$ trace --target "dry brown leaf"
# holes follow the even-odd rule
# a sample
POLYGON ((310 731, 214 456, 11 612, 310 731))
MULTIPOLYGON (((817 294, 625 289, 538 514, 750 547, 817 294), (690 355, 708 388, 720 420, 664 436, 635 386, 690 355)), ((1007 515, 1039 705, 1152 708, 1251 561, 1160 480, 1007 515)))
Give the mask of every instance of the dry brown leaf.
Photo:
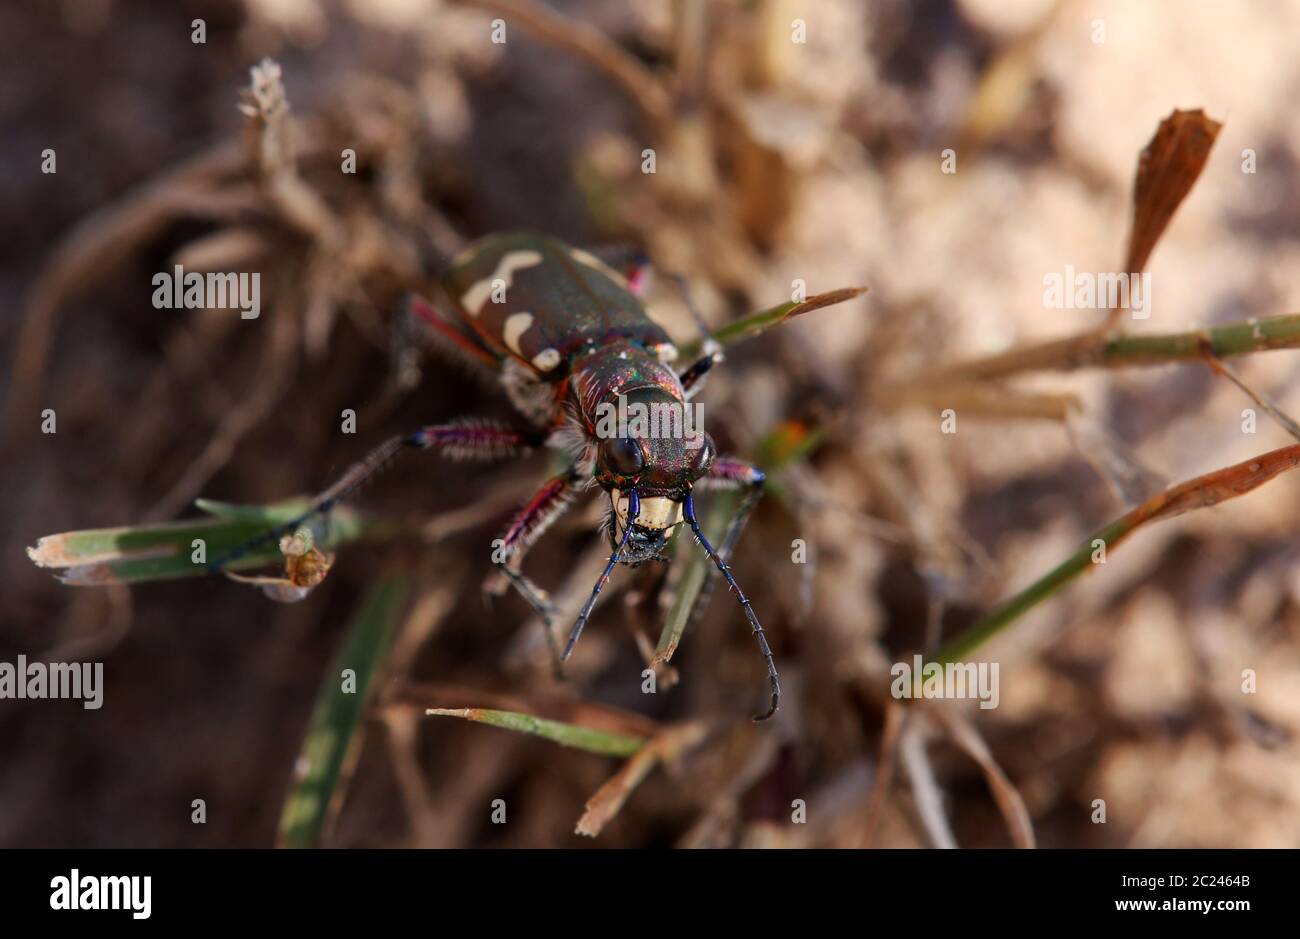
POLYGON ((1252 459, 1193 479, 1173 487, 1139 507, 1130 516, 1136 519, 1133 528, 1147 521, 1170 518, 1196 509, 1209 507, 1245 494, 1275 477, 1300 465, 1300 443, 1266 453, 1252 459))
POLYGON ((666 729, 625 762, 623 766, 589 799, 574 832, 594 838, 618 813, 632 792, 656 765, 676 759, 685 751, 701 743, 709 733, 709 725, 701 720, 666 729))
POLYGON ((1203 171, 1210 150, 1223 124, 1206 116, 1202 109, 1189 111, 1176 110, 1163 120, 1150 142, 1140 155, 1135 183, 1133 224, 1130 237, 1125 270, 1132 273, 1144 270, 1155 246, 1177 209, 1203 171))

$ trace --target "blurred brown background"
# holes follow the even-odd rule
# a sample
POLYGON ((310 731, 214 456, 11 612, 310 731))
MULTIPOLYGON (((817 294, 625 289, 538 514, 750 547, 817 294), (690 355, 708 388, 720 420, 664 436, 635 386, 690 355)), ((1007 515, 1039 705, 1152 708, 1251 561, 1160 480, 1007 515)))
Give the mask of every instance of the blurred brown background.
MULTIPOLYGON (((957 435, 941 435, 936 407, 880 406, 871 389, 922 368, 1096 327, 1098 311, 1043 309, 1045 273, 1113 270, 1123 255, 1137 154, 1173 108, 1200 108, 1225 123, 1203 175, 1153 256, 1153 316, 1134 329, 1167 332, 1297 310, 1300 228, 1294 218, 1300 139, 1290 97, 1300 88, 1300 3, 766 0, 745 3, 557 2, 553 9, 601 31, 661 82, 662 101, 503 13, 443 0, 22 1, 0 7, 0 310, 5 418, 0 505, 0 662, 27 656, 105 662, 105 708, 84 712, 77 702, 0 702, 0 845, 270 845, 318 685, 361 593, 382 571, 405 570, 416 585, 392 683, 415 683, 447 705, 494 693, 539 710, 580 697, 662 722, 707 721, 708 739, 641 784, 595 845, 859 845, 995 845, 1013 840, 982 771, 935 720, 913 722, 896 749, 895 779, 875 805, 890 664, 961 626, 1065 557, 1083 537, 1126 509, 1075 439, 1101 432, 1162 480, 1182 481, 1291 441, 1262 413, 1257 434, 1241 433, 1242 392, 1198 365, 1027 376, 1015 389, 1078 396, 1074 435, 1055 419, 960 417, 957 435), (571 685, 554 685, 526 607, 514 596, 483 605, 489 542, 546 467, 544 457, 485 467, 411 456, 360 496, 365 508, 440 523, 424 538, 344 549, 333 574, 301 604, 279 607, 249 588, 211 578, 95 590, 62 587, 23 552, 47 533, 186 516, 196 496, 258 504, 317 489, 388 434, 460 415, 508 416, 503 397, 433 357, 402 361, 390 342, 402 293, 422 286, 455 239, 522 227, 588 245, 643 244, 658 267, 685 274, 712 324, 785 300, 796 277, 814 291, 866 283, 867 298, 811 314, 736 349, 704 395, 711 432, 743 454, 784 421, 827 427, 827 440, 752 520, 734 564, 773 638, 788 697, 776 723, 747 723, 764 689, 760 662, 734 603, 719 590, 676 654, 677 687, 642 696, 635 632, 658 636, 654 601, 607 603, 582 639, 571 685), (272 205, 239 147, 248 123, 235 107, 253 65, 269 55, 278 62, 301 135, 297 169, 333 219, 315 227, 272 205), (154 310, 150 276, 208 256, 263 272, 263 315, 249 329, 231 312, 154 310), (815 569, 790 564, 792 538, 814 546, 815 569), (340 148, 358 150, 358 176, 338 174, 340 148), (358 410, 358 435, 339 434, 341 409, 358 410), (37 433, 42 408, 57 410, 58 434, 37 433), (659 154, 654 178, 638 172, 645 146, 659 154), (807 801, 809 824, 789 824, 793 799, 807 801), (42 149, 57 150, 57 175, 39 173, 42 149), (208 824, 190 824, 192 799, 207 800, 208 824), (489 41, 493 17, 506 17, 508 42, 489 41), (939 172, 943 149, 957 149, 957 174, 939 172), (193 18, 206 19, 207 43, 190 42, 193 18), (1243 149, 1256 152, 1258 173, 1242 173, 1243 149), (807 44, 790 42, 793 20, 806 23, 807 44)), ((1300 842, 1300 593, 1294 525, 1300 482, 1287 476, 1242 500, 1152 527, 980 651, 1002 665, 999 708, 954 707, 983 738, 1046 846, 1293 846, 1300 842), (1254 697, 1239 691, 1244 668, 1259 674, 1254 697), (1093 800, 1106 800, 1107 823, 1092 823, 1093 800)), ((618 764, 503 730, 431 718, 381 702, 368 719, 356 769, 327 845, 572 846, 584 802, 618 764), (510 805, 508 824, 490 824, 490 802, 510 805)), ((588 589, 598 570, 594 505, 551 531, 524 565, 539 583, 588 589)), ((1300 359, 1282 351, 1239 361, 1245 379, 1295 414, 1300 359)), ((679 298, 660 277, 649 303, 678 336, 693 335, 679 298)))

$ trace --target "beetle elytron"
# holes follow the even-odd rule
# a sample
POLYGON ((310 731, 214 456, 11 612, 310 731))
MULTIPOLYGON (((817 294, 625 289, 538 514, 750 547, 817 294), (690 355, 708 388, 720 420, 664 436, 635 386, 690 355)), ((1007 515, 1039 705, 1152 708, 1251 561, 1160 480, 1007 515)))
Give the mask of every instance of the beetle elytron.
MULTIPOLYGON (((679 374, 671 366, 678 353, 664 330, 653 322, 627 279, 595 256, 548 237, 526 234, 489 236, 472 244, 453 261, 441 284, 451 305, 446 314, 418 296, 407 301, 449 351, 497 371, 509 399, 534 429, 522 432, 485 421, 468 420, 430 426, 385 442, 319 496, 309 511, 259 538, 258 544, 292 531, 308 519, 328 511, 404 448, 436 448, 458 457, 495 458, 547 446, 564 450, 572 457, 568 470, 546 481, 516 515, 497 544, 500 570, 542 617, 559 662, 569 657, 599 594, 617 564, 635 565, 661 557, 668 534, 684 520, 739 600, 765 660, 770 682, 770 708, 754 720, 771 718, 779 706, 780 686, 773 656, 759 621, 723 556, 707 540, 696 517, 692 490, 698 485, 746 489, 748 494, 722 546, 727 554, 763 487, 764 473, 745 462, 718 456, 708 435, 597 434, 597 415, 621 398, 643 405, 683 406, 699 389, 718 356, 710 351, 679 374), (575 623, 562 653, 555 647, 549 602, 519 570, 523 555, 578 494, 596 484, 606 491, 611 502, 604 526, 614 550, 575 623)), ((250 546, 211 565, 216 571, 250 546)))

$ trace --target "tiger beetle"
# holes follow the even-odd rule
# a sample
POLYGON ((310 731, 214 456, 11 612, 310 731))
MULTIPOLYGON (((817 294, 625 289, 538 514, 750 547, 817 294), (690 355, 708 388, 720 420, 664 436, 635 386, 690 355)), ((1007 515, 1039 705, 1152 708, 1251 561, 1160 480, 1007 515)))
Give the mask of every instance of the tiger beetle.
POLYGON ((720 356, 711 348, 679 374, 672 366, 678 353, 665 331, 649 318, 640 297, 643 277, 626 277, 596 256, 546 236, 518 233, 489 236, 473 243, 452 261, 440 284, 448 302, 443 308, 415 295, 407 299, 409 310, 427 323, 444 351, 493 370, 515 408, 535 428, 524 432, 476 418, 433 425, 383 443, 318 496, 307 511, 210 566, 214 572, 250 548, 296 530, 305 521, 329 511, 405 448, 437 449, 455 458, 497 458, 549 447, 568 453, 568 469, 546 481, 508 524, 494 557, 503 575, 542 617, 557 665, 569 658, 599 595, 617 564, 636 566, 662 557, 669 534, 684 521, 739 601, 764 658, 770 682, 770 707, 753 720, 768 720, 779 708, 780 686, 773 655, 759 619, 726 563, 732 547, 763 489, 764 473, 746 462, 717 455, 712 439, 699 428, 695 433, 650 434, 622 427, 614 434, 600 433, 600 421, 617 402, 685 409, 720 356), (613 550, 560 651, 555 645, 549 601, 519 569, 524 554, 583 491, 596 484, 609 495, 609 509, 602 524, 613 550), (707 540, 697 517, 692 493, 697 486, 746 490, 746 496, 730 524, 721 553, 707 540))

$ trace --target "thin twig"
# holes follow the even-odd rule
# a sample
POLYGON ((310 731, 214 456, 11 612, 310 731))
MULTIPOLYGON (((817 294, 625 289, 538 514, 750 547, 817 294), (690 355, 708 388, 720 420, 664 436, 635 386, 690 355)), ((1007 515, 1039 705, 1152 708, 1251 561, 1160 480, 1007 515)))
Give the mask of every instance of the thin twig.
POLYGON ((943 808, 943 794, 935 777, 933 767, 928 758, 925 738, 928 725, 923 720, 912 720, 902 734, 899 741, 899 752, 911 786, 916 807, 931 842, 936 848, 957 848, 957 842, 943 808))
POLYGON ((1041 371, 1070 371, 1093 367, 1110 368, 1137 367, 1204 360, 1208 352, 1221 359, 1259 352, 1300 347, 1300 314, 1288 314, 1175 333, 1140 335, 1124 335, 1093 331, 1063 339, 1022 346, 996 355, 950 364, 881 386, 872 398, 885 404, 910 397, 922 389, 933 395, 935 386, 998 379, 1013 375, 1041 371))
POLYGON ((973 724, 954 708, 945 706, 927 707, 927 713, 938 720, 947 731, 953 742, 976 762, 983 772, 991 792, 1006 823, 1014 846, 1018 848, 1035 848, 1035 838, 1029 813, 1023 798, 994 758, 985 741, 973 724))
POLYGON ((167 492, 141 517, 144 522, 159 521, 173 516, 196 497, 207 483, 228 462, 240 440, 257 426, 279 401, 292 382, 298 330, 295 310, 281 308, 273 320, 271 342, 267 347, 250 393, 228 412, 199 455, 167 492))
POLYGON ((1266 394, 1253 390, 1236 371, 1226 363, 1210 355, 1207 360, 1212 369, 1230 380, 1244 393, 1282 425, 1295 439, 1300 440, 1300 425, 1284 411, 1266 394))
POLYGON ((223 215, 232 209, 228 204, 213 205, 198 197, 219 178, 239 169, 243 157, 237 145, 227 143, 203 152, 82 220, 65 236, 35 280, 24 302, 23 320, 14 347, 11 384, 2 429, 6 444, 12 443, 39 395, 61 308, 139 246, 157 235, 174 217, 185 214, 201 217, 223 215))
POLYGON ((693 721, 665 729, 626 761, 622 768, 593 794, 575 828, 575 833, 595 837, 620 810, 631 793, 656 765, 677 760, 687 751, 699 745, 709 735, 710 727, 706 721, 693 721))
POLYGON ((900 735, 911 715, 911 709, 905 708, 897 701, 891 700, 886 706, 885 720, 879 747, 879 755, 875 770, 875 777, 863 831, 861 847, 868 848, 872 846, 884 809, 885 801, 893 779, 896 752, 900 735))
POLYGON ((476 7, 516 19, 522 27, 537 38, 581 57, 613 79, 639 108, 650 123, 658 129, 666 128, 671 114, 671 99, 663 83, 644 65, 595 26, 563 15, 529 0, 456 0, 464 5, 476 7))

